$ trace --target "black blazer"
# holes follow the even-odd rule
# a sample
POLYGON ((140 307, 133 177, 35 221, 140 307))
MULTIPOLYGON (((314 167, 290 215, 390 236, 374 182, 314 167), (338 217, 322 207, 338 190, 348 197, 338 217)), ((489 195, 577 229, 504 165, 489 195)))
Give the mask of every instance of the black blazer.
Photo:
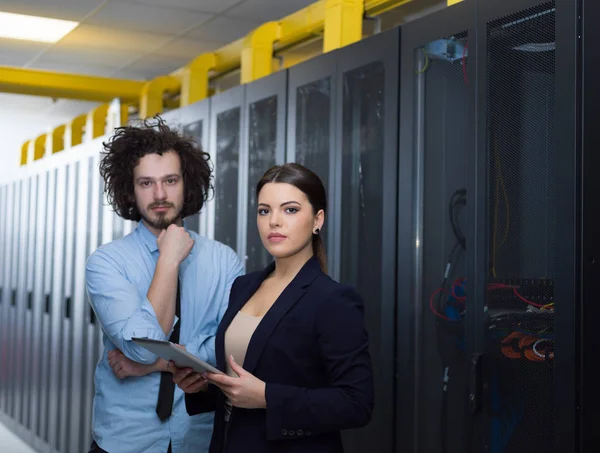
MULTIPOLYGON (((260 322, 249 343, 243 368, 265 382, 267 409, 249 409, 234 408, 227 428, 226 453, 300 452, 321 453, 343 452, 340 430, 365 426, 370 420, 374 403, 373 378, 361 298, 354 289, 334 281, 321 271, 318 261, 314 256, 307 262, 260 322)), ((215 341, 217 368, 225 371, 224 334, 236 314, 251 297, 274 268, 274 262, 265 269, 236 278, 231 290, 229 306, 219 326, 215 341)), ((216 410, 210 453, 223 453, 225 444, 224 395, 216 386, 210 385, 208 391, 185 395, 186 407, 190 415, 216 410)))

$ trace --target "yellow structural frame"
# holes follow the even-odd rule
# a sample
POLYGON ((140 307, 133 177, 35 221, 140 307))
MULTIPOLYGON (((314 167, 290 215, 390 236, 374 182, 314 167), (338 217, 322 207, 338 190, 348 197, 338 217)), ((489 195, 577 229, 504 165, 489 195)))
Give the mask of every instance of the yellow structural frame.
POLYGON ((64 138, 65 137, 66 125, 60 125, 53 130, 51 135, 52 139, 52 151, 51 149, 52 154, 62 151, 65 147, 64 138))
POLYGON ((71 122, 69 126, 71 135, 71 146, 75 146, 81 144, 83 141, 84 129, 86 125, 87 119, 87 114, 83 114, 74 118, 71 122))
POLYGON ((140 106, 139 115, 142 120, 153 116, 163 111, 164 99, 165 93, 169 92, 175 94, 181 87, 181 81, 177 78, 173 76, 160 76, 146 83, 145 83, 141 91, 140 100, 140 106))
MULTIPOLYGON (((139 105, 139 118, 147 118, 162 112, 165 105, 171 105, 174 98, 164 99, 168 95, 179 96, 179 108, 207 98, 210 93, 210 79, 216 75, 225 73, 240 68, 240 84, 248 83, 273 73, 273 54, 316 37, 323 36, 323 53, 360 41, 362 37, 362 21, 364 16, 376 16, 408 3, 413 0, 318 0, 312 4, 279 20, 266 23, 251 32, 244 38, 237 40, 214 51, 200 55, 182 68, 170 74, 160 76, 150 81, 135 81, 5 67, 0 67, 0 91, 106 102, 118 97, 123 104, 122 113, 125 123, 128 112, 125 103, 139 105)), ((74 118, 69 125, 72 137, 71 147, 81 143, 87 116, 93 117, 94 138, 105 120, 100 118, 105 109, 101 106, 99 111, 74 118)), ((22 150, 29 147, 27 143, 22 146, 21 165, 27 164, 22 150)), ((448 6, 462 0, 447 0, 448 6)))
POLYGON ((34 141, 34 150, 33 161, 38 160, 44 157, 46 150, 47 134, 40 134, 34 141))
POLYGON ((273 66, 273 49, 274 43, 281 37, 281 27, 279 23, 274 21, 263 24, 250 33, 244 40, 244 47, 241 54, 241 83, 246 84, 265 76, 271 74, 273 66))
POLYGON ((362 38, 362 24, 365 0, 326 0, 323 48, 323 53, 346 46, 358 41, 362 38))
POLYGON ((87 114, 86 121, 86 125, 87 127, 91 126, 91 138, 96 138, 101 136, 105 134, 106 128, 106 120, 107 114, 110 106, 107 102, 107 104, 103 104, 97 107, 87 114))
POLYGON ((22 166, 26 165, 28 160, 29 146, 31 142, 31 140, 27 140, 21 147, 21 154, 20 165, 22 166))
POLYGON ((210 73, 215 70, 217 63, 217 56, 213 53, 205 53, 192 60, 178 75, 181 81, 180 102, 180 106, 183 107, 202 100, 208 97, 209 89, 209 81, 210 73))
POLYGON ((94 101, 107 102, 117 97, 126 102, 136 101, 145 82, 138 81, 89 76, 19 68, 0 66, 0 92, 23 94, 94 101))

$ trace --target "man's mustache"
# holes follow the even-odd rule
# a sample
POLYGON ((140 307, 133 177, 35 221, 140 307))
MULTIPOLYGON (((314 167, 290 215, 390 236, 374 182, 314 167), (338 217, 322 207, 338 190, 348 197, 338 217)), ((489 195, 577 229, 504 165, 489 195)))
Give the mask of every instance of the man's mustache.
POLYGON ((173 204, 169 203, 159 202, 155 202, 148 205, 148 209, 154 209, 160 207, 174 207, 173 204))

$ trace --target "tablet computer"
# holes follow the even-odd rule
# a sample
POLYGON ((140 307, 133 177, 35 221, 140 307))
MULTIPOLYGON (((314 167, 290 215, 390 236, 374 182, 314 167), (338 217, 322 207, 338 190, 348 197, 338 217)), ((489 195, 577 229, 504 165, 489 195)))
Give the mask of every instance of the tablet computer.
POLYGON ((225 374, 213 366, 190 353, 181 347, 174 344, 168 341, 164 341, 145 338, 132 338, 133 341, 148 350, 165 360, 172 361, 178 368, 190 368, 199 373, 210 372, 220 374, 225 374))

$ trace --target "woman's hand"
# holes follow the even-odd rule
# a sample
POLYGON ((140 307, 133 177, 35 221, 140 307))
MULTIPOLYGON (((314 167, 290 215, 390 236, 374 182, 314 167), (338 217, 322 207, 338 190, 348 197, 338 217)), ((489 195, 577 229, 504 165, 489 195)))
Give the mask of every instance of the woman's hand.
POLYGON ((135 362, 126 357, 119 349, 115 349, 108 352, 108 360, 113 372, 118 379, 122 379, 133 376, 136 377, 144 376, 151 373, 159 371, 165 371, 167 363, 165 360, 159 358, 154 364, 148 365, 135 362))
POLYGON ((223 392, 235 407, 250 409, 266 408, 265 390, 266 384, 244 369, 235 362, 231 355, 229 361, 231 368, 239 377, 233 377, 222 374, 210 373, 206 373, 206 377, 208 381, 218 386, 223 392))

